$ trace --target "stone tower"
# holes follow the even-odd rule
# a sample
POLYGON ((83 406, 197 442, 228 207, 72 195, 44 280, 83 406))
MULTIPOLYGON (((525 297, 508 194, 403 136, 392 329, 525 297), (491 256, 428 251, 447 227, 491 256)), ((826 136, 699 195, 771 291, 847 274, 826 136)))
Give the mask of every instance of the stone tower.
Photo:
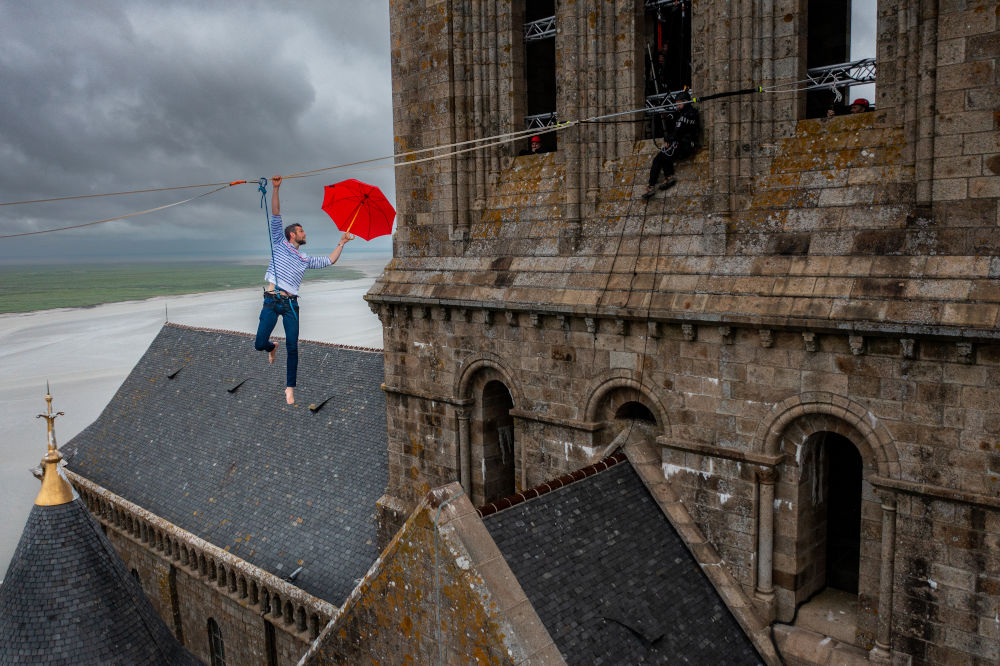
POLYGON ((886 663, 994 663, 1000 656, 1000 437, 997 322, 1000 315, 1000 166, 997 7, 977 0, 878 0, 874 112, 826 117, 833 89, 810 89, 828 66, 849 60, 850 2, 777 0, 754 2, 649 0, 518 2, 432 0, 392 4, 393 100, 397 152, 461 145, 413 155, 397 171, 398 224, 393 259, 367 297, 383 322, 390 464, 389 486, 378 507, 389 535, 428 489, 457 480, 480 506, 592 463, 627 438, 646 437, 659 447, 663 474, 764 619, 782 624, 807 616, 820 596, 851 618, 845 627, 811 626, 886 663), (642 201, 659 116, 640 110, 670 102, 650 88, 657 47, 673 68, 666 85, 689 85, 701 118, 699 149, 677 167, 678 186, 642 201), (468 140, 523 131, 528 123, 541 128, 549 153, 516 157, 525 140, 466 151, 468 140))

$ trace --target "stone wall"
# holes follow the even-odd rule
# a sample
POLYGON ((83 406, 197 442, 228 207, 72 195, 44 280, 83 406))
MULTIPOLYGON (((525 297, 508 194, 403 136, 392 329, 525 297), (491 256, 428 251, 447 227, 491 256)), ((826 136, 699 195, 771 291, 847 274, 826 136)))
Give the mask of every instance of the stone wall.
POLYGON ((310 643, 333 614, 334 607, 192 535, 71 472, 66 472, 91 512, 101 523, 108 538, 129 570, 134 572, 154 607, 181 642, 199 659, 211 663, 208 625, 210 617, 217 623, 223 641, 226 664, 249 664, 273 666, 298 663, 310 643))
MULTIPOLYGON (((830 442, 846 440, 861 455, 856 647, 873 648, 872 657, 940 663, 995 659, 996 559, 1000 502, 1000 433, 990 412, 1000 395, 996 381, 1000 303, 1000 116, 997 111, 997 8, 979 1, 878 2, 876 112, 853 116, 804 120, 804 91, 726 97, 697 104, 703 124, 699 151, 678 168, 679 185, 647 202, 638 200, 655 147, 641 139, 638 123, 572 124, 560 131, 557 153, 513 158, 511 148, 497 147, 397 171, 398 226, 394 258, 367 297, 384 324, 391 481, 381 504, 387 525, 397 525, 427 489, 459 479, 476 504, 491 500, 497 473, 484 386, 499 380, 513 399, 513 470, 517 490, 594 462, 628 423, 642 423, 661 448, 663 474, 763 617, 787 622, 824 582, 827 547, 824 525, 838 516, 828 507, 830 442)), ((516 37, 520 17, 504 13, 502 2, 393 4, 394 114, 398 148, 408 149, 518 130, 519 80, 524 54, 516 37)), ((786 88, 804 75, 808 2, 718 2, 693 3, 692 88, 696 96, 763 85, 786 88)), ((640 2, 556 3, 558 119, 571 121, 642 106, 640 2)))

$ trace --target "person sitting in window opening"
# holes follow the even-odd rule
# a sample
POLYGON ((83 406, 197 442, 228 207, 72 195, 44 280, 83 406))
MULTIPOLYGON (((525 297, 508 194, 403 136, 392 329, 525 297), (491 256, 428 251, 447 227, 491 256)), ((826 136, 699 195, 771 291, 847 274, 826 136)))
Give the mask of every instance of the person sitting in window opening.
POLYGON ((543 146, 541 137, 536 135, 531 138, 530 143, 530 149, 523 149, 519 152, 519 156, 540 154, 548 152, 543 146))
POLYGON ((676 101, 677 109, 673 115, 673 126, 668 128, 668 134, 652 162, 648 184, 643 197, 648 198, 654 195, 661 173, 665 176, 664 182, 659 185, 659 189, 665 190, 677 183, 674 174, 675 161, 687 158, 694 153, 698 134, 698 113, 687 94, 676 101))
POLYGON ((852 114, 862 113, 870 111, 870 106, 869 101, 865 98, 858 98, 854 100, 849 108, 849 113, 852 114))

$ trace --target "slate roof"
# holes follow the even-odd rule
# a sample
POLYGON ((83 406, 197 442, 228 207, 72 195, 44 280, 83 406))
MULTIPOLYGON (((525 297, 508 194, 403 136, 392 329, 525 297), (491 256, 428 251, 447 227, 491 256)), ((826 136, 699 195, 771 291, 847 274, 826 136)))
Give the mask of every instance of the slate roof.
POLYGON ((284 402, 284 353, 270 366, 264 353, 254 351, 250 335, 165 325, 99 418, 62 449, 70 469, 151 512, 265 570, 284 578, 300 566, 304 567, 292 583, 309 593, 339 606, 378 556, 374 518, 376 501, 386 489, 388 478, 386 414, 382 352, 300 341, 298 404, 288 407, 284 402), (307 406, 327 402, 316 412, 307 406))
POLYGON ((544 495, 483 518, 484 523, 568 664, 680 663, 697 664, 760 664, 761 658, 629 463, 622 463, 544 495))
POLYGON ((33 507, 0 590, 0 664, 164 664, 168 665, 201 664, 174 638, 80 500, 76 499, 66 504, 33 507))

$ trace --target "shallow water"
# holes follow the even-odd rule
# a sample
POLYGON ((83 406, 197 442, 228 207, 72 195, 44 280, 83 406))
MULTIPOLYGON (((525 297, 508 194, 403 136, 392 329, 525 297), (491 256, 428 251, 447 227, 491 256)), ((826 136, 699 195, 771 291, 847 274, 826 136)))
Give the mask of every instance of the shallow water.
MULTIPOLYGON (((158 296, 198 293, 251 287, 262 284, 267 262, 259 265, 218 262, 170 262, 75 264, 40 266, 0 266, 0 313, 25 312, 57 308, 94 306, 105 303, 138 300, 158 296)), ((306 271, 306 281, 350 280, 364 278, 364 270, 337 265, 321 270, 306 271)))

